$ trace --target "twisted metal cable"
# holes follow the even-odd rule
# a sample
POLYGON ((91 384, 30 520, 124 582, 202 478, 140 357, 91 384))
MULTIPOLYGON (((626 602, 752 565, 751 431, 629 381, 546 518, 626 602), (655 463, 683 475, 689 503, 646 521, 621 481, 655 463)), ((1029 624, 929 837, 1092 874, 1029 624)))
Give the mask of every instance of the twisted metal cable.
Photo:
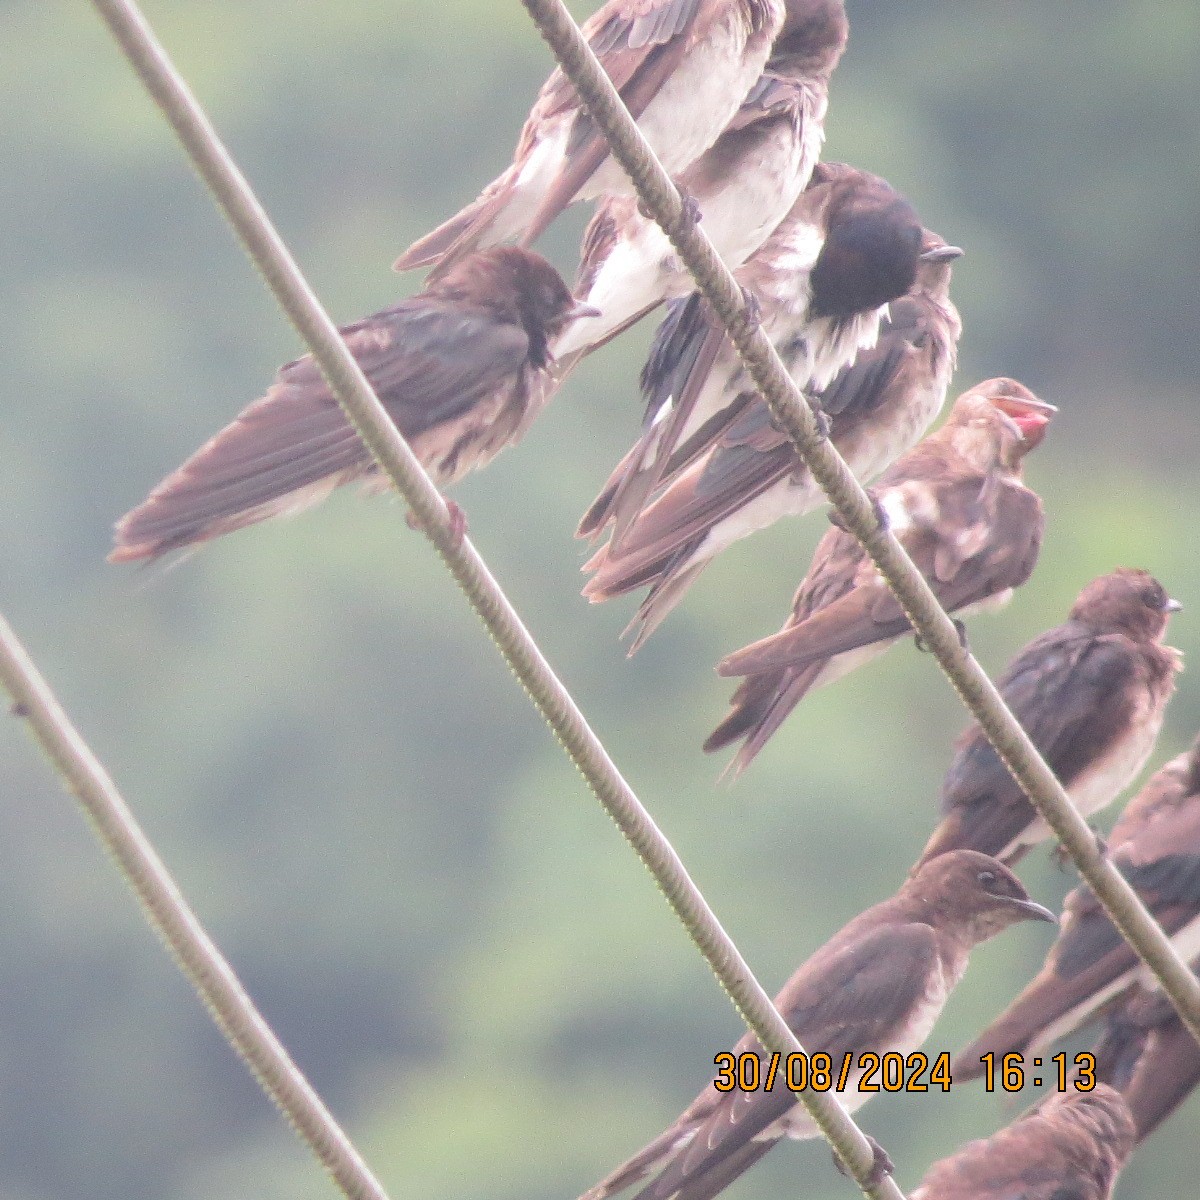
POLYGON ((12 698, 12 714, 26 719, 39 744, 87 815, 95 831, 137 897, 146 916, 209 1011, 224 1036, 245 1062, 263 1089, 310 1147, 345 1195, 352 1200, 388 1200, 387 1193, 269 1026, 192 910, 104 768, 74 726, 4 617, 0 614, 0 683, 12 698))
MULTIPOLYGON (((129 61, 177 135, 194 166, 278 301, 309 347, 324 376, 358 432, 415 515, 516 676, 591 789, 638 854, 742 1016, 767 1049, 785 1054, 803 1050, 688 874, 681 860, 622 776, 469 540, 456 538, 444 501, 388 416, 216 132, 132 0, 92 0, 129 61)), ((832 1096, 809 1090, 798 1094, 840 1156, 872 1200, 903 1200, 903 1194, 890 1177, 867 1187, 874 1158, 871 1144, 832 1096)))

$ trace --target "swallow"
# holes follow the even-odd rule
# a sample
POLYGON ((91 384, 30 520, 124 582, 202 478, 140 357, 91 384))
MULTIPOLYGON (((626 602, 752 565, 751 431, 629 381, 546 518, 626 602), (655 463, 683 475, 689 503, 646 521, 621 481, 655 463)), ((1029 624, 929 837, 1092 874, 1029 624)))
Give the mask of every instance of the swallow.
POLYGON ((1052 1094, 1035 1108, 990 1138, 972 1141, 951 1157, 934 1164, 910 1196, 911 1200, 1111 1200, 1116 1179, 1135 1146, 1135 1132, 1129 1109, 1119 1092, 1101 1083, 1089 1092, 1070 1091, 1052 1094))
MULTIPOLYGON (((828 1053, 838 1074, 847 1055, 852 1059, 839 1100, 852 1113, 870 1098, 871 1091, 858 1088, 863 1074, 860 1054, 912 1053, 927 1039, 949 995, 962 977, 972 948, 1014 923, 1027 920, 1055 921, 1049 910, 1031 900, 1022 884, 1009 870, 989 857, 969 852, 934 861, 905 880, 898 893, 856 917, 797 969, 775 999, 776 1007, 809 1054, 828 1053)), ((670 1127, 583 1196, 581 1200, 603 1200, 658 1174, 637 1192, 637 1200, 709 1200, 754 1163, 782 1138, 805 1139, 820 1136, 816 1125, 786 1085, 786 1075, 779 1074, 768 1089, 722 1091, 710 1083, 670 1127)), ((765 1081, 770 1059, 756 1038, 747 1033, 735 1046, 732 1055, 755 1054, 761 1058, 760 1080, 765 1081)))
MULTIPOLYGON (((802 22, 811 11, 824 11, 832 0, 609 0, 582 26, 582 33, 668 174, 677 175, 713 144, 763 71, 772 45, 786 18, 802 22)), ((410 247, 395 263, 397 271, 452 262, 467 252, 514 239, 527 246, 570 204, 606 195, 633 195, 632 184, 609 154, 606 140, 581 105, 573 86, 558 67, 543 86, 520 135, 512 165, 484 189, 478 199, 410 247)))
MULTIPOLYGON (((634 518, 627 531, 596 557, 597 573, 587 594, 605 598, 646 582, 651 588, 637 616, 648 634, 670 610, 706 565, 735 541, 784 518, 802 516, 824 503, 825 497, 785 433, 776 425, 764 401, 755 394, 718 431, 704 430, 677 450, 662 472, 666 482, 657 498, 634 518)), ((855 475, 866 483, 918 442, 943 406, 955 363, 962 320, 948 296, 952 263, 962 252, 927 232, 916 279, 906 296, 891 304, 874 347, 862 350, 813 400, 829 422, 829 436, 855 475)), ((607 492, 615 498, 621 480, 607 492)))
MULTIPOLYGON (((846 45, 848 26, 842 4, 838 2, 810 5, 790 19, 774 45, 767 68, 715 143, 678 177, 678 187, 696 203, 706 234, 727 266, 735 270, 760 246, 785 217, 808 182, 823 145, 829 81, 846 45)), ((604 318, 579 320, 565 331, 554 347, 562 375, 581 357, 631 325, 666 299, 687 295, 695 284, 660 226, 642 212, 633 196, 613 196, 603 199, 585 233, 575 291, 577 298, 601 310, 604 318)))
MULTIPOLYGON (((1086 817, 1111 803, 1142 769, 1154 747, 1183 657, 1177 650, 1161 643, 1170 614, 1182 608, 1147 571, 1122 568, 1088 583, 1077 599, 1066 622, 1035 639, 1013 659, 998 683, 1000 693, 1064 787, 1079 812, 1086 817)), ((957 847, 975 848, 1012 862, 1051 832, 975 724, 962 735, 941 791, 942 820, 924 850, 925 859, 957 847)))
MULTIPOLYGON (((993 1051, 998 1059, 1011 1052, 1024 1053, 1050 1045, 1091 1022, 1106 1005, 1148 977, 1139 959, 1115 927, 1089 887, 1080 884, 1065 899, 1060 933, 1040 972, 1004 1012, 957 1057, 955 1079, 970 1079, 982 1074, 981 1056, 993 1051)), ((1189 750, 1167 763, 1151 779, 1118 819, 1107 841, 1109 857, 1186 959, 1200 953, 1200 736, 1189 750)))
MULTIPOLYGON (((1024 457, 1041 442, 1054 410, 1013 379, 999 378, 983 382, 959 396, 943 426, 894 463, 872 490, 879 509, 948 612, 962 614, 1002 606, 1032 572, 1040 549, 1044 520, 1040 498, 1022 482, 1024 457)), ((908 620, 856 538, 841 528, 827 531, 795 596, 791 614, 780 631, 724 658, 717 666, 718 675, 745 677, 733 696, 730 711, 703 745, 710 752, 742 739, 743 744, 728 768, 736 775, 745 769, 800 700, 810 691, 836 679, 877 656, 912 631, 908 620)))
MULTIPOLYGON (((1126 1099, 1135 1125, 1139 1144, 1151 1135, 1200 1084, 1200 1047, 1181 1021, 1163 992, 1147 981, 1139 980, 1106 1015, 1100 1038, 1092 1048, 1096 1063, 1096 1078, 1116 1087, 1126 1099)), ((1193 972, 1200 971, 1200 957, 1191 962, 1193 972)))
MULTIPOLYGON (((759 319, 797 385, 804 390, 821 390, 862 350, 875 344, 888 303, 910 291, 926 249, 924 232, 910 204, 883 180, 842 163, 817 164, 808 186, 768 240, 735 275, 758 310, 759 319)), ((602 573, 584 592, 598 601, 609 596, 628 572, 607 564, 621 548, 626 532, 662 480, 665 469, 685 444, 693 455, 751 402, 758 392, 724 330, 698 292, 672 303, 655 336, 641 379, 645 405, 642 435, 581 522, 577 535, 594 538, 610 521, 614 527, 609 547, 584 567, 602 573)))
MULTIPOLYGON (((521 437, 551 392, 551 339, 582 311, 559 275, 539 254, 505 246, 484 251, 461 260, 418 295, 340 329, 341 334, 396 425, 439 485, 453 482, 521 437)), ((148 498, 117 522, 111 562, 152 558, 315 503, 341 484, 361 480, 378 490, 387 486, 372 457, 345 415, 310 355, 282 366, 269 390, 155 488, 148 498)))

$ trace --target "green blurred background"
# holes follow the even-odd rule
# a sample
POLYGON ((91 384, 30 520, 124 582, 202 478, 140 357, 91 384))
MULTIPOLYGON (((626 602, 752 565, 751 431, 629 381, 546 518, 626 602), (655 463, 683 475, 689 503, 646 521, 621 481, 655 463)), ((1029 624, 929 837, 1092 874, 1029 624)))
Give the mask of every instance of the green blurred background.
MULTIPOLYGON (((439 1200, 570 1200, 674 1117, 741 1026, 655 889, 538 721, 399 504, 344 494, 302 518, 240 533, 167 572, 106 565, 110 523, 261 389, 298 346, 87 3, 0 2, 0 394, 0 601, 287 1045, 360 1142, 393 1195, 439 1200)), ((1047 541, 1038 571, 1007 613, 971 623, 973 648, 995 670, 1037 631, 1061 620, 1083 582, 1121 563, 1150 567, 1186 605, 1171 641, 1200 652, 1200 567, 1195 550, 1200 219, 1200 10, 1189 0, 920 0, 886 5, 850 0, 851 47, 833 83, 827 152, 888 176, 943 235, 967 248, 953 288, 965 320, 959 386, 999 373, 1016 375, 1063 410, 1027 475, 1048 502, 1047 541)), ((729 695, 711 669, 719 655, 778 627, 824 519, 777 527, 727 553, 634 662, 617 645, 631 604, 589 608, 580 598, 575 520, 635 433, 645 327, 585 364, 523 444, 457 490, 478 546, 769 989, 854 913, 892 892, 925 841, 961 710, 931 661, 909 645, 805 703, 738 786, 726 788, 698 747, 729 695)), ((5 1200, 332 1196, 332 1190, 223 1045, 18 723, 0 723, 0 1195, 5 1200)), ((336 319, 349 321, 419 286, 387 269, 395 254, 502 168, 550 58, 515 2, 152 0, 147 10, 336 319)), ((966 1085, 947 1096, 882 1097, 862 1114, 911 1187, 931 1160, 1007 1121, 1021 1103, 966 1085)), ((1050 938, 1043 928, 1015 930, 982 950, 928 1047, 956 1049, 1032 975, 1050 938)), ((819 1143, 780 1147, 731 1196, 849 1196, 819 1143)), ((1121 1195, 1172 1198, 1194 1157, 1200 1103, 1192 1103, 1130 1165, 1121 1195)), ((1153 764, 1180 750, 1200 725, 1200 685, 1185 674, 1153 764)), ((1039 850, 1021 870, 1036 896, 1053 904, 1071 884, 1039 850)), ((582 212, 545 240, 569 276, 582 212)))

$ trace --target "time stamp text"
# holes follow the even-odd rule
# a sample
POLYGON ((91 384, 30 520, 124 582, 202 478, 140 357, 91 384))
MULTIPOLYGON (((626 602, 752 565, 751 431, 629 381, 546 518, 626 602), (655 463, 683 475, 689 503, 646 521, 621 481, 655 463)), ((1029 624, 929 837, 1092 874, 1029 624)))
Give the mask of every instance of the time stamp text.
MULTIPOLYGON (((853 1090, 864 1093, 949 1091, 953 1082, 948 1051, 931 1058, 923 1053, 845 1053, 836 1059, 825 1052, 760 1055, 748 1051, 737 1055, 725 1052, 715 1055, 714 1064, 718 1068, 714 1086, 718 1092, 771 1090, 778 1084, 791 1090, 809 1089, 820 1092, 853 1090)), ((1060 1092, 1090 1092, 1096 1085, 1094 1055, 1084 1052, 1071 1056, 1061 1052, 1046 1058, 1010 1053, 1001 1056, 991 1053, 981 1056, 985 1091, 1020 1092, 1027 1082, 1038 1088, 1048 1082, 1060 1092)))

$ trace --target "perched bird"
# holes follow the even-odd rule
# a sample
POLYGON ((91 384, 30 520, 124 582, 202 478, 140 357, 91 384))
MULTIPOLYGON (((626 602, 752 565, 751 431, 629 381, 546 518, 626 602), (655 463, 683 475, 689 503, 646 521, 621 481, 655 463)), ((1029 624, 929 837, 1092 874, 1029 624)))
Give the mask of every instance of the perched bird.
POLYGON ((1101 1083, 1089 1092, 1070 1091, 1051 1094, 1036 1108, 990 1138, 970 1142, 957 1153, 933 1165, 910 1196, 912 1200, 1111 1200, 1116 1179, 1134 1146, 1134 1125, 1124 1099, 1112 1088, 1101 1083))
MULTIPOLYGON (((1044 517, 1039 497, 1022 483, 1023 457, 1041 442, 1054 410, 1013 379, 997 378, 980 384, 959 396, 943 426, 898 460, 871 490, 890 526, 947 609, 960 614, 1001 605, 1031 574, 1040 548, 1044 517)), ((733 696, 730 712, 705 742, 704 749, 711 752, 743 738, 743 744, 729 768, 737 774, 746 767, 805 694, 842 676, 880 654, 912 630, 907 618, 855 537, 837 527, 826 533, 794 598, 791 616, 779 632, 730 655, 717 665, 718 675, 746 677, 733 696)))
MULTIPOLYGON (((786 14, 794 22, 828 7, 830 0, 608 0, 583 26, 581 31, 666 170, 673 175, 683 170, 713 144, 762 72, 786 14)), ((484 189, 478 199, 410 247, 394 264, 399 271, 452 260, 469 251, 515 239, 528 246, 569 204, 607 194, 632 195, 632 185, 610 154, 601 132, 581 106, 573 86, 558 67, 543 86, 520 135, 512 165, 484 189)))
MULTIPOLYGON (((1090 582, 1077 598, 1066 623, 1039 636, 1017 655, 998 682, 1001 694, 1084 817, 1110 804, 1141 770, 1155 745, 1182 660, 1180 652, 1161 643, 1169 616, 1181 607, 1147 571, 1123 568, 1090 582)), ((940 795, 943 818, 923 852, 925 859, 954 848, 971 847, 1012 862, 1051 833, 976 724, 962 735, 940 795)))
MULTIPOLYGON (((602 599, 648 582, 651 589, 638 615, 648 633, 666 614, 710 560, 735 541, 786 516, 803 516, 826 500, 788 438, 774 422, 764 401, 755 393, 744 393, 717 430, 706 428, 677 450, 662 472, 667 482, 657 499, 633 518, 626 531, 596 556, 597 573, 587 593, 602 599)), ((855 475, 867 482, 914 445, 941 410, 954 367, 961 320, 948 295, 952 261, 961 253, 927 232, 915 282, 905 296, 891 304, 875 346, 863 350, 813 399, 828 419, 831 439, 855 475)), ((606 491, 615 501, 623 480, 619 478, 606 491)))
MULTIPOLYGON (((1118 1089, 1126 1099, 1136 1127, 1138 1144, 1151 1135, 1200 1084, 1200 1049, 1191 1033, 1186 1029, 1163 992, 1147 982, 1139 981, 1106 1016, 1101 1036, 1092 1049, 1096 1062, 1096 1077, 1118 1089)), ((1200 971, 1200 957, 1191 962, 1193 972, 1200 971)))
MULTIPOLYGON (((519 439, 542 407, 550 385, 550 340, 582 310, 554 268, 536 253, 509 247, 484 251, 458 262, 418 295, 341 329, 347 344, 397 426, 436 481, 444 484, 487 462, 506 445, 519 439)), ((112 562, 151 558, 317 502, 335 487, 358 479, 386 487, 370 454, 343 413, 310 355, 281 367, 271 388, 152 491, 145 501, 117 522, 112 562)))
MULTIPOLYGON (((928 244, 912 207, 882 179, 841 163, 821 163, 814 168, 810 183, 769 239, 735 275, 745 291, 754 297, 763 327, 799 387, 819 391, 862 350, 875 344, 888 302, 905 294, 915 281, 923 253, 945 254, 940 238, 928 244)), ((641 380, 646 404, 643 433, 579 525, 578 536, 593 537, 611 520, 614 525, 612 545, 584 569, 598 569, 620 547, 625 531, 659 483, 668 464, 685 443, 697 450, 757 396, 757 390, 721 325, 698 292, 672 303, 655 337, 641 380)), ((584 592, 602 600, 610 592, 598 579, 584 592)), ((605 576, 625 573, 611 567, 605 576)))
MULTIPOLYGON (((791 14, 771 53, 767 67, 717 141, 678 177, 677 184, 698 206, 705 232, 726 264, 735 270, 759 247, 784 218, 808 182, 823 145, 829 80, 845 47, 848 27, 841 0, 830 0, 791 14)), ((687 295, 695 285, 660 226, 641 211, 632 196, 612 196, 602 201, 585 234, 575 295, 603 312, 603 317, 576 321, 553 346, 562 375, 579 356, 607 340, 668 298, 687 295)))
MULTIPOLYGON (((849 1112, 858 1109, 871 1095, 860 1089, 859 1054, 912 1053, 927 1039, 949 995, 963 975, 971 948, 1016 922, 1030 919, 1054 922, 1051 912, 1030 900, 1024 887, 1010 871, 987 856, 967 852, 939 859, 911 875, 896 894, 853 919, 794 973, 774 1001, 776 1006, 809 1055, 828 1052, 838 1074, 845 1055, 853 1056, 847 1084, 837 1097, 849 1112)), ((670 1128, 587 1193, 582 1200, 603 1200, 659 1172, 638 1194, 636 1200, 709 1200, 784 1137, 806 1139, 818 1136, 818 1128, 778 1075, 770 1090, 720 1092, 709 1084, 670 1128)), ((759 1042, 747 1033, 732 1053, 766 1055, 759 1042)), ((759 1078, 766 1080, 766 1062, 759 1078)))
MULTIPOLYGON (((1003 1013, 959 1055, 953 1072, 957 1081, 982 1075, 981 1056, 993 1051, 998 1059, 1009 1052, 1026 1053, 1050 1045, 1090 1022, 1113 999, 1148 977, 1139 959, 1109 919, 1090 888, 1081 884, 1066 897, 1060 934, 1039 973, 1003 1013)), ((1200 740, 1159 770, 1121 815, 1107 841, 1109 859, 1131 885, 1186 959, 1200 953, 1200 740)))

